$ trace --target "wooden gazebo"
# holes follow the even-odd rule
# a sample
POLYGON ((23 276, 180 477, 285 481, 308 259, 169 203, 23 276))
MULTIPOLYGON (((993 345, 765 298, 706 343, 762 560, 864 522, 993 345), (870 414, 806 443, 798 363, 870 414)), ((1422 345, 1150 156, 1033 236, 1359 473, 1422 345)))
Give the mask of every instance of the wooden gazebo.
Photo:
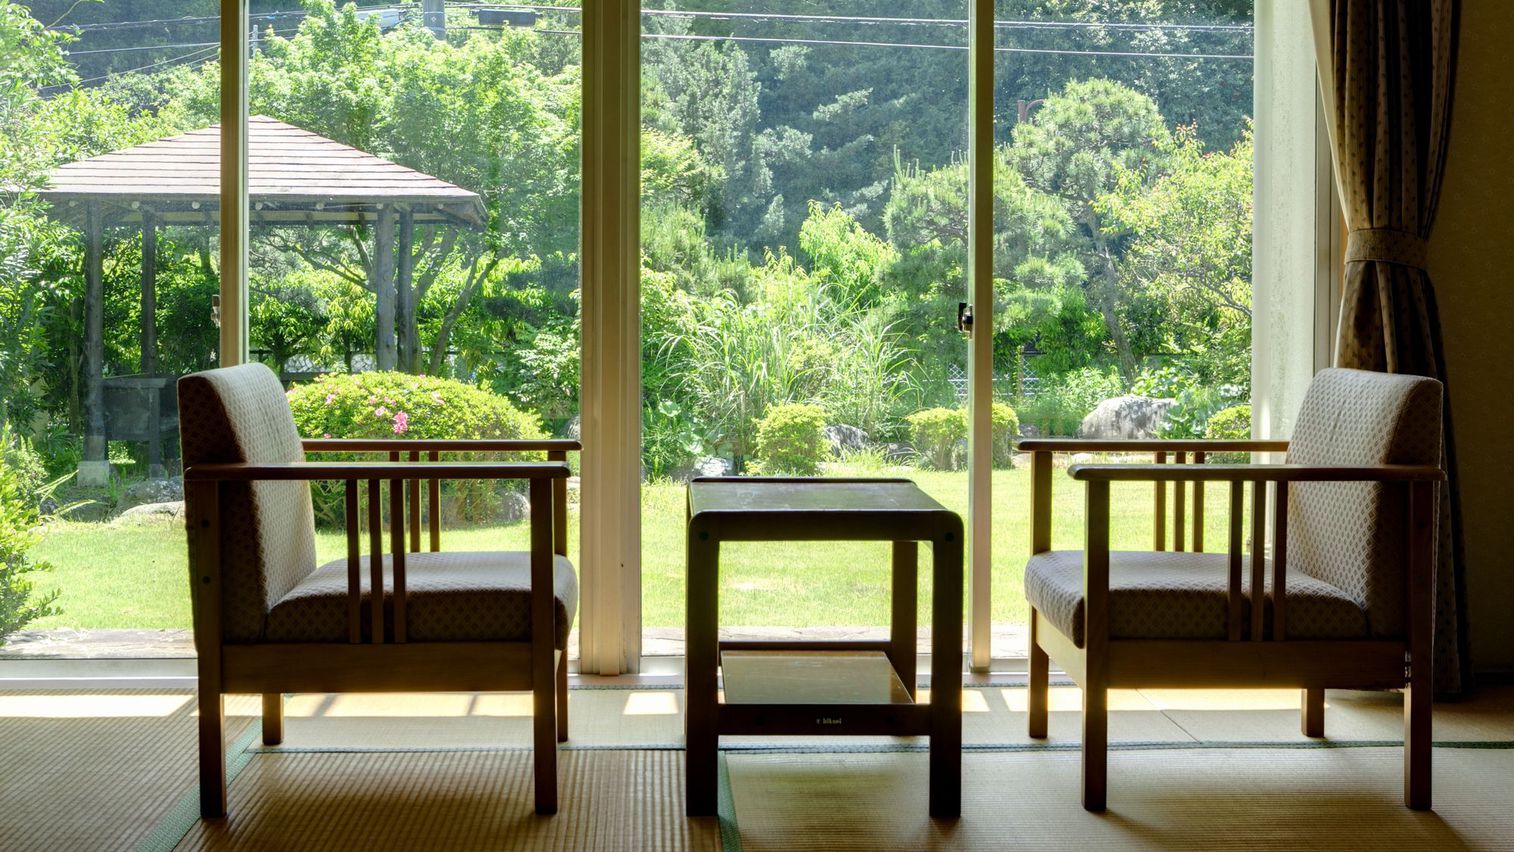
MULTIPOLYGON (((85 234, 84 458, 79 471, 80 485, 103 485, 107 480, 106 438, 149 443, 149 476, 162 476, 161 439, 176 428, 172 395, 174 377, 158 375, 155 323, 156 233, 161 226, 219 225, 219 124, 61 166, 50 174, 48 187, 38 193, 51 202, 53 216, 79 228, 85 234), (110 378, 111 388, 138 403, 108 420, 103 358, 103 237, 112 227, 139 230, 142 236, 140 376, 110 378)), ((395 325, 406 323, 414 310, 411 281, 414 226, 443 223, 477 230, 485 226, 484 206, 476 193, 269 117, 253 116, 248 126, 249 188, 252 225, 309 226, 364 223, 372 226, 373 246, 369 277, 376 299, 375 363, 384 370, 397 363, 395 325)))

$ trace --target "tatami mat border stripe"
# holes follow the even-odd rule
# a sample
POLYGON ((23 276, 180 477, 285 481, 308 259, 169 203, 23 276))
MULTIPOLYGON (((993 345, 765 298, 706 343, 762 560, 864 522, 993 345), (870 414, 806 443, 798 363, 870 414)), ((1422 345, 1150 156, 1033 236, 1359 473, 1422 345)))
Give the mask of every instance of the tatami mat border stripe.
POLYGON ((717 813, 722 852, 741 852, 742 848, 735 806, 734 792, 730 777, 728 761, 725 754, 721 753, 718 758, 718 770, 717 813))
MULTIPOLYGON (((1265 749, 1289 750, 1403 747, 1403 740, 1330 740, 1291 742, 1276 741, 1142 741, 1110 742, 1109 749, 1123 751, 1237 749, 1265 749)), ((721 748, 721 753, 754 754, 784 754, 927 753, 930 744, 922 743, 828 744, 802 745, 791 743, 729 745, 721 748)), ((529 746, 388 747, 331 746, 327 747, 251 746, 247 754, 298 754, 489 753, 532 752, 529 746)), ((979 743, 962 745, 963 752, 984 753, 1061 752, 1080 750, 1080 742, 1060 743, 979 743)), ((675 743, 649 744, 616 744, 599 745, 559 745, 559 751, 684 751, 684 745, 675 743)), ((1436 741, 1432 747, 1444 749, 1514 750, 1514 741, 1436 741)))
MULTIPOLYGON (((189 832, 200 817, 200 799, 198 785, 195 785, 179 799, 136 848, 137 852, 171 852, 189 832)), ((227 750, 226 772, 228 786, 248 764, 254 755, 251 745, 262 737, 262 720, 254 720, 247 729, 227 750)))

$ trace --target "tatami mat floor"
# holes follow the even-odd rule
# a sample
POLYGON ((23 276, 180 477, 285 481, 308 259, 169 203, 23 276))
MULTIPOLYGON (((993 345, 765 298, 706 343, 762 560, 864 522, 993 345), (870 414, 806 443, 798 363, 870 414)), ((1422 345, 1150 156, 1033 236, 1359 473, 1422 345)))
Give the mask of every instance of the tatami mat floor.
POLYGON ((1514 818, 1504 802, 1514 783, 1514 689, 1486 689, 1470 702, 1438 705, 1435 716, 1437 811, 1412 815, 1399 804, 1401 703, 1395 694, 1329 692, 1326 748, 1299 735, 1297 691, 1130 691, 1113 695, 1110 814, 1094 818, 1077 807, 1078 692, 1055 687, 1049 741, 1026 738, 1023 687, 972 688, 964 692, 964 812, 960 822, 934 822, 924 815, 924 742, 905 738, 726 738, 727 810, 723 821, 682 817, 682 691, 651 687, 632 689, 575 689, 570 696, 571 742, 562 757, 561 814, 537 819, 530 808, 529 699, 524 695, 301 695, 288 698, 285 746, 263 749, 254 738, 255 697, 229 700, 230 732, 247 750, 230 790, 232 818, 205 824, 193 819, 194 706, 185 690, 0 692, 0 849, 265 848, 607 849, 1115 848, 1514 848, 1514 818))

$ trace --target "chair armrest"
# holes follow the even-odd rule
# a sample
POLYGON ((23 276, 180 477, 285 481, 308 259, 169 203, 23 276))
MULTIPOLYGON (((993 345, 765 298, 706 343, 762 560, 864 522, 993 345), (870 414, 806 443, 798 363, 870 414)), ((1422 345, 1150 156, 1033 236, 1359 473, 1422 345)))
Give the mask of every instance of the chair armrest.
POLYGON ((445 452, 575 452, 581 450, 581 442, 569 439, 357 439, 324 438, 301 440, 305 453, 445 452))
POLYGON ((1405 465, 1353 466, 1313 466, 1294 464, 1231 465, 1153 464, 1080 464, 1069 467, 1069 475, 1076 480, 1090 482, 1346 482, 1439 481, 1446 477, 1440 467, 1405 465))
POLYGON ((221 481, 292 480, 315 481, 346 480, 406 480, 565 479, 570 475, 566 462, 442 462, 419 465, 402 462, 300 462, 277 464, 258 464, 236 463, 194 465, 184 471, 186 481, 221 481))
POLYGON ((1091 439, 1069 438, 1037 438, 1017 441, 1015 446, 1022 452, 1090 453, 1202 452, 1209 453, 1240 452, 1285 452, 1290 444, 1287 440, 1217 439, 1091 439))

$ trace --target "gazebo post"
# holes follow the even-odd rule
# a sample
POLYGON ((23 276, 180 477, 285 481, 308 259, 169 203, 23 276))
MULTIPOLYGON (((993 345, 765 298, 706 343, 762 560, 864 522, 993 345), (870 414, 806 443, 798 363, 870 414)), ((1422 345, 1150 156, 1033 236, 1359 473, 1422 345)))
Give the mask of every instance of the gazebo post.
POLYGON ((397 363, 395 328, 396 299, 395 276, 395 212, 392 205, 384 204, 378 206, 376 213, 372 281, 376 297, 375 318, 376 333, 375 348, 376 367, 380 370, 395 370, 397 363))
MULTIPOLYGON (((145 206, 141 208, 142 226, 142 239, 140 313, 140 371, 145 379, 154 379, 157 375, 156 304, 157 244, 157 220, 154 211, 145 206)), ((148 479, 164 478, 165 473, 162 456, 160 389, 155 383, 146 388, 148 411, 147 423, 150 431, 148 442, 148 479)))
POLYGON ((407 206, 402 206, 399 212, 396 288, 396 320, 399 368, 407 372, 417 372, 418 346, 416 331, 416 307, 413 289, 413 272, 414 218, 412 210, 407 206))
POLYGON ((84 420, 84 453, 78 467, 76 481, 81 487, 95 488, 106 487, 109 483, 110 469, 107 453, 103 391, 103 317, 104 303, 103 280, 103 225, 100 207, 96 202, 86 202, 84 214, 85 252, 84 261, 85 283, 85 308, 83 364, 84 392, 83 408, 84 420))

